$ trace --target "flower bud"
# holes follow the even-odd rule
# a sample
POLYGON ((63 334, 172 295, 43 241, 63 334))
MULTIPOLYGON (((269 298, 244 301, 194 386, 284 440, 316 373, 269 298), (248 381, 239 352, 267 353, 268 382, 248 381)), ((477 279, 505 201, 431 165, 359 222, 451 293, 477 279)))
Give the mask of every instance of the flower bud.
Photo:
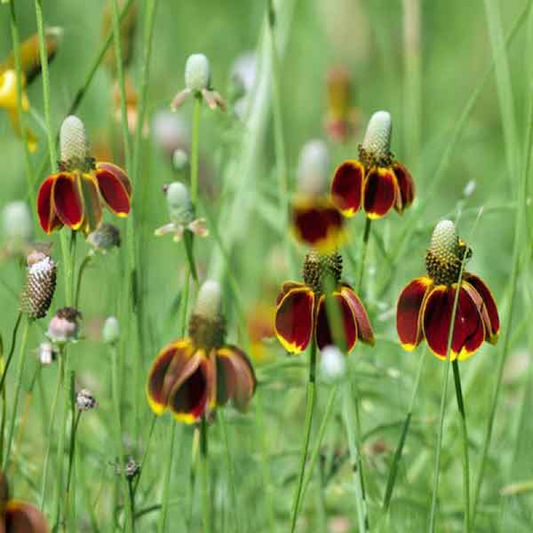
POLYGON ((98 406, 97 402, 94 396, 86 389, 81 389, 76 396, 76 406, 79 411, 85 411, 93 409, 98 406))
POLYGON ((326 382, 333 383, 341 381, 345 375, 346 369, 346 365, 345 356, 335 345, 325 347, 321 352, 320 367, 321 373, 326 382))
POLYGON ((181 149, 178 149, 173 152, 172 159, 173 165, 176 171, 183 171, 187 168, 189 161, 188 153, 181 149))
POLYGON ((328 186, 330 167, 330 159, 327 146, 324 141, 315 139, 310 141, 304 145, 300 153, 297 174, 299 192, 311 195, 319 195, 327 191, 328 186))
POLYGON ((57 273, 56 264, 50 257, 39 251, 33 251, 28 256, 27 261, 28 265, 26 273, 26 280, 25 285, 21 294, 20 305, 20 310, 31 318, 43 318, 46 314, 51 304, 55 292, 57 273))
POLYGON ((167 206, 171 222, 185 226, 194 220, 194 210, 188 189, 182 182, 173 182, 164 188, 166 194, 167 206))
POLYGON ((211 78, 211 74, 209 61, 205 54, 197 53, 189 56, 186 63, 185 70, 185 83, 187 88, 192 91, 201 91, 204 89, 209 89, 211 78))
POLYGON ((107 344, 115 344, 118 340, 120 336, 120 329, 118 319, 113 316, 109 316, 106 320, 102 329, 102 335, 103 341, 107 344))
POLYGON ((121 241, 120 232, 118 228, 112 224, 108 223, 102 223, 99 228, 89 234, 87 238, 87 242, 92 245, 95 252, 100 252, 104 254, 108 251, 115 247, 120 247, 121 241))
POLYGON ((39 360, 42 365, 47 366, 52 364, 55 360, 57 354, 52 344, 48 342, 44 342, 39 345, 39 347, 37 351, 39 360))
POLYGON ((74 308, 66 307, 58 310, 50 322, 46 335, 53 343, 62 344, 69 342, 76 341, 78 337, 79 327, 79 320, 81 316, 80 312, 74 308))
POLYGON ((7 204, 4 208, 2 214, 3 229, 6 240, 10 242, 23 243, 30 241, 33 236, 33 227, 32 216, 29 208, 25 202, 21 201, 14 201, 7 204))
POLYGON ((90 157, 90 150, 85 128, 83 123, 77 116, 70 115, 62 123, 60 131, 60 141, 61 161, 71 168, 81 168, 90 157))
POLYGON ((203 318, 210 320, 216 320, 220 317, 221 311, 222 295, 222 291, 219 283, 213 280, 206 280, 201 286, 198 293, 195 309, 195 313, 203 318))
POLYGON ((363 143, 362 148, 368 156, 372 158, 377 163, 390 160, 390 149, 392 130, 392 119, 390 113, 383 111, 378 111, 372 115, 368 124, 363 143))

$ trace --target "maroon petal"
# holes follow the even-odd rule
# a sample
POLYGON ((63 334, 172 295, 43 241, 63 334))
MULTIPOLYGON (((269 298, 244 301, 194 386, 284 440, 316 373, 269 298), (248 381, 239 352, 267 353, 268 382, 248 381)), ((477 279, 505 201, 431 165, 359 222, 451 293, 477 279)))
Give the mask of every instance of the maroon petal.
POLYGON ((89 174, 83 174, 80 182, 84 205, 84 220, 83 229, 85 233, 90 233, 99 227, 101 223, 103 214, 98 190, 98 186, 94 177, 89 174))
POLYGON ((164 412, 167 407, 168 397, 172 389, 181 378, 186 368, 186 364, 190 359, 193 353, 193 348, 189 339, 184 339, 172 343, 164 347, 153 362, 149 371, 146 390, 148 402, 153 411, 158 415, 164 412))
POLYGON ((119 216, 125 216, 129 214, 131 206, 131 191, 132 193, 131 183, 125 172, 119 167, 110 163, 105 163, 99 162, 96 166, 95 174, 101 196, 109 209, 119 216))
MULTIPOLYGON (((447 345, 456 287, 436 286, 426 298, 423 310, 423 326, 426 339, 430 348, 437 357, 445 359, 447 355, 447 345)), ((451 360, 457 359, 462 360, 467 358, 477 351, 483 342, 485 333, 481 316, 474 302, 465 290, 461 288, 459 296, 450 356, 451 360)))
POLYGON ((483 304, 481 307, 480 311, 484 321, 486 333, 486 341, 494 344, 497 342, 500 328, 500 323, 499 316, 496 304, 492 294, 490 290, 483 281, 479 277, 469 273, 466 273, 464 277, 465 284, 472 286, 479 295, 483 304))
POLYGON ((372 345, 374 344, 374 337, 372 328, 366 311, 362 303, 356 294, 350 286, 346 284, 342 284, 340 292, 351 308, 357 323, 357 334, 359 339, 363 342, 372 345))
POLYGON ((400 213, 411 205, 414 199, 415 193, 415 188, 413 180, 410 173, 405 166, 398 162, 394 162, 392 167, 397 181, 399 193, 397 199, 395 208, 400 213))
POLYGON ((365 180, 363 191, 363 208, 368 218, 374 219, 378 219, 386 215, 395 204, 398 192, 398 188, 395 176, 391 169, 383 168, 378 168, 370 170, 365 180))
POLYGON ((343 215, 347 217, 352 217, 361 208, 364 171, 364 167, 358 160, 347 160, 340 165, 335 172, 330 191, 332 202, 343 215))
POLYGON ((349 353, 353 348, 357 340, 357 322, 352 307, 344 296, 337 292, 327 297, 329 301, 327 303, 325 295, 321 297, 318 304, 317 315, 316 338, 318 346, 320 350, 327 346, 335 344, 339 349, 345 353, 349 353), (344 338, 334 340, 334 332, 331 331, 328 313, 332 315, 334 311, 338 311, 342 317, 342 329, 339 333, 344 338), (336 305, 337 309, 332 307, 336 305))
POLYGON ((280 305, 279 304, 284 297, 289 292, 293 289, 298 288, 306 288, 305 284, 298 282, 291 281, 287 281, 283 283, 281 291, 276 300, 276 305, 280 305))
POLYGON ((288 352, 298 354, 305 350, 310 340, 313 327, 314 293, 306 287, 291 289, 279 303, 276 311, 275 324, 275 332, 278 339, 282 345, 288 352))
POLYGON ((47 177, 39 188, 37 202, 37 208, 40 224, 43 230, 48 234, 52 232, 55 229, 63 225, 53 209, 52 202, 52 194, 53 186, 55 181, 56 175, 47 177))
POLYGON ((76 173, 65 173, 56 174, 54 185, 52 189, 52 204, 54 209, 62 223, 74 230, 80 229, 84 219, 84 209, 83 200, 80 193, 79 178, 76 173))
POLYGON ((5 529, 6 533, 48 533, 49 529, 44 516, 41 511, 32 505, 19 500, 12 499, 8 501, 5 511, 5 529))
POLYGON ((419 344, 423 338, 422 317, 421 311, 424 300, 433 283, 431 279, 427 277, 421 277, 415 279, 404 288, 398 300, 396 318, 396 325, 399 338, 402 346, 405 350, 410 351, 414 350, 419 344))

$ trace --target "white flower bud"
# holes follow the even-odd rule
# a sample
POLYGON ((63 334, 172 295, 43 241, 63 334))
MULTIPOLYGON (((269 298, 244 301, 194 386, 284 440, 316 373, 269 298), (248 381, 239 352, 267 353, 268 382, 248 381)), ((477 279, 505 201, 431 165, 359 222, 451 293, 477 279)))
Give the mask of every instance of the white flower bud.
POLYGON ((186 63, 185 70, 185 82, 188 89, 192 91, 201 91, 205 89, 209 89, 211 78, 211 74, 209 60, 204 54, 197 53, 189 56, 186 63))
POLYGON ((67 163, 72 162, 82 162, 90 157, 90 152, 89 145, 84 124, 78 117, 71 115, 62 122, 60 133, 60 140, 61 160, 67 163))
POLYGON ((324 193, 328 187, 330 168, 330 161, 329 152, 326 143, 321 140, 316 139, 310 141, 304 145, 300 152, 297 174, 298 184, 298 190, 303 193, 311 195, 318 195, 324 193))
POLYGON ((118 319, 113 316, 109 316, 106 320, 102 329, 102 335, 103 341, 107 344, 113 344, 117 342, 120 336, 120 329, 118 319))
POLYGON ((386 160, 390 157, 390 149, 392 130, 392 119, 390 114, 386 111, 378 111, 372 115, 369 121, 362 146, 363 149, 377 161, 386 160))
POLYGON ((7 204, 4 208, 2 214, 2 219, 4 235, 7 241, 11 242, 22 243, 30 241, 33 236, 33 227, 32 216, 29 208, 24 201, 14 201, 7 204))
POLYGON ((186 225, 194 220, 194 210, 188 189, 182 182, 172 182, 165 189, 167 204, 170 220, 174 223, 187 226, 186 225))
POLYGON ((344 378, 346 370, 346 365, 345 356, 335 345, 325 347, 321 352, 320 367, 321 374, 326 382, 331 383, 335 383, 340 381, 344 378))
POLYGON ((181 149, 176 149, 173 153, 172 159, 174 168, 178 171, 182 171, 185 170, 189 162, 189 158, 187 152, 181 149))
POLYGON ((203 318, 215 320, 219 318, 221 310, 222 295, 222 291, 219 283, 213 280, 206 280, 201 286, 198 293, 195 309, 195 314, 202 316, 203 318))

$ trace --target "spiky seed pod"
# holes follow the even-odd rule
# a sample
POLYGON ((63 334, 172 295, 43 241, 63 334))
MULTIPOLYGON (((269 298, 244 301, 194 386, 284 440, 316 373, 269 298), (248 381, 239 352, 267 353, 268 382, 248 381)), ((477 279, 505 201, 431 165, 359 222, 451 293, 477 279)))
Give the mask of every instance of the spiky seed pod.
POLYGON ((306 256, 303 268, 303 278, 306 285, 316 292, 323 292, 327 287, 324 286, 328 278, 333 281, 334 285, 339 284, 342 274, 342 256, 337 252, 329 254, 321 254, 316 251, 311 251, 306 256))
POLYGON ((90 155, 90 148, 84 124, 77 116, 70 115, 63 121, 60 131, 60 148, 61 158, 60 167, 64 170, 72 171, 75 170, 88 171, 94 167, 94 161, 90 155))
POLYGON ((98 404, 94 396, 86 389, 81 389, 76 396, 76 406, 79 411, 85 411, 90 410, 96 408, 98 404))
POLYGON ((28 263, 25 286, 21 294, 20 305, 21 312, 27 314, 29 318, 37 319, 45 316, 51 304, 56 287, 57 269, 55 262, 48 256, 40 252, 32 252, 28 257, 28 263))
POLYGON ((115 247, 120 247, 121 243, 120 230, 115 225, 108 223, 103 223, 100 227, 88 235, 87 240, 93 247, 94 251, 105 253, 115 247))
POLYGON ((392 119, 390 113, 383 111, 379 111, 373 114, 368 124, 363 142, 359 147, 359 157, 367 169, 376 166, 385 167, 390 166, 392 162, 392 155, 390 150, 392 130, 392 119))

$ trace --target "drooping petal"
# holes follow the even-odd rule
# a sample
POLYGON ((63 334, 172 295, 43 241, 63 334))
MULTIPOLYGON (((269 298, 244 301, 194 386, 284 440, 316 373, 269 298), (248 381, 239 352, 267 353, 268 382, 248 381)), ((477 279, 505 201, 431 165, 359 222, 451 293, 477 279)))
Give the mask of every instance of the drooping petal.
POLYGON ((327 346, 336 345, 339 349, 345 353, 349 353, 355 345, 358 336, 357 327, 357 322, 352 307, 341 293, 336 292, 327 297, 327 303, 325 296, 321 296, 318 305, 316 323, 316 339, 318 347, 321 350, 327 346), (335 330, 330 327, 331 320, 336 316, 342 319, 338 333, 339 338, 335 338, 335 330))
POLYGON ((182 375, 170 393, 168 400, 168 407, 177 421, 191 424, 199 420, 204 414, 208 408, 209 398, 209 380, 213 373, 209 371, 209 361, 202 349, 195 353, 188 361, 182 375))
POLYGON ((149 371, 146 390, 148 402, 154 413, 158 415, 162 414, 167 408, 168 397, 173 387, 179 380, 184 372, 186 364, 190 359, 193 353, 193 347, 189 339, 184 339, 172 343, 164 347, 153 362, 149 371))
MULTIPOLYGON (((430 348, 437 357, 445 360, 447 353, 447 345, 456 286, 448 287, 441 285, 434 287, 427 297, 423 309, 423 324, 425 337, 430 348)), ((479 312, 474 302, 465 290, 460 289, 450 356, 451 360, 457 359, 464 360, 477 351, 483 342, 485 335, 484 326, 479 312)))
POLYGON ((314 297, 314 293, 306 287, 291 289, 279 303, 276 311, 275 324, 275 332, 281 344, 288 352, 298 354, 305 350, 310 340, 313 328, 314 297))
POLYGON ((99 227, 101 223, 103 214, 99 196, 97 183, 93 176, 89 174, 83 174, 81 177, 80 182, 84 206, 84 217, 83 230, 86 234, 90 233, 99 227))
POLYGON ((131 206, 131 194, 132 192, 131 183, 125 172, 119 167, 110 163, 98 162, 96 166, 95 174, 100 194, 108 208, 113 212, 119 216, 128 216, 131 206))
POLYGON ((398 188, 398 193, 395 208, 400 213, 411 205, 414 199, 415 193, 415 188, 413 180, 410 173, 405 166, 398 162, 394 162, 392 167, 397 180, 398 188))
POLYGON ((230 398, 234 407, 241 411, 245 411, 250 401, 254 394, 256 386, 256 380, 254 371, 248 358, 245 353, 235 346, 229 345, 217 350, 217 404, 224 405, 230 398))
POLYGON ((277 298, 276 303, 277 306, 285 296, 289 292, 293 289, 298 288, 302 288, 306 287, 304 283, 292 281, 287 281, 283 283, 281 291, 277 298))
POLYGON ((490 290, 483 281, 479 277, 469 273, 465 273, 464 279, 465 283, 472 286, 479 295, 483 303, 482 309, 480 311, 484 321, 486 333, 486 341, 495 345, 499 337, 500 321, 496 303, 490 290))
POLYGON ((45 517, 39 509, 23 501, 13 499, 8 501, 5 511, 5 529, 6 533, 48 533, 49 531, 45 517))
POLYGON ((340 165, 335 172, 332 182, 330 191, 331 197, 333 203, 345 217, 352 217, 361 208, 364 172, 364 167, 358 160, 347 160, 340 165))
POLYGON ((341 294, 351 308, 357 324, 357 336, 364 343, 372 345, 374 344, 374 337, 372 328, 365 308, 356 294, 350 286, 342 283, 340 291, 341 294))
POLYGON ((56 175, 52 190, 52 204, 54 209, 62 223, 74 230, 79 229, 83 222, 84 218, 84 207, 77 176, 72 173, 63 172, 56 175))
POLYGON ((429 277, 421 277, 415 279, 405 287, 401 293, 397 303, 396 322, 397 332, 402 346, 405 350, 410 351, 414 350, 419 344, 423 338, 422 315, 421 310, 423 306, 424 300, 433 283, 429 277))
POLYGON ((63 225, 61 221, 57 216, 52 206, 52 192, 55 176, 51 176, 46 178, 39 188, 37 202, 37 208, 40 224, 43 230, 48 234, 59 227, 63 225))
POLYGON ((386 215, 390 209, 394 206, 398 193, 398 187, 394 173, 390 169, 384 168, 371 169, 364 182, 363 193, 363 208, 368 218, 373 219, 378 219, 386 215))
POLYGON ((343 240, 344 234, 343 228, 344 222, 342 215, 328 200, 319 198, 301 198, 293 202, 291 213, 291 225, 295 235, 298 240, 323 252, 331 251, 337 248, 343 240))

